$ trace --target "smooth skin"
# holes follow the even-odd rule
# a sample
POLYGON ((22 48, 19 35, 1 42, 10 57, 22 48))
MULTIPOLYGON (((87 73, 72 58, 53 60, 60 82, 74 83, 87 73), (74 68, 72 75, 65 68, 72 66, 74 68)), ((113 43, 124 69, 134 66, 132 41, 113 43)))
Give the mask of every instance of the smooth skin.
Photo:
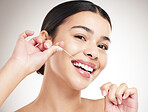
POLYGON ((35 112, 69 112, 138 112, 138 97, 136 88, 128 88, 126 84, 122 83, 118 88, 116 85, 109 82, 100 87, 104 99, 94 100, 85 99, 80 97, 80 90, 86 87, 90 84, 89 80, 81 76, 76 72, 74 71, 72 66, 70 62, 71 58, 61 50, 61 47, 68 51, 73 56, 77 59, 81 58, 94 63, 95 63, 98 67, 94 74, 95 79, 104 68, 107 61, 107 53, 101 48, 96 47, 101 44, 106 44, 104 45, 109 46, 109 41, 100 39, 103 36, 109 36, 110 32, 110 27, 108 21, 103 18, 98 14, 90 12, 82 12, 72 16, 68 18, 67 22, 66 22, 59 27, 56 37, 54 42, 52 42, 50 37, 46 31, 42 31, 38 37, 36 37, 29 41, 24 40, 29 36, 33 36, 33 32, 29 31, 26 31, 19 36, 17 43, 12 56, 2 69, 1 68, 0 75, 0 91, 4 91, 0 95, 0 104, 2 104, 7 97, 19 83, 28 75, 33 72, 37 70, 46 62, 44 78, 41 90, 39 95, 36 100, 24 107, 18 110, 17 112, 24 112, 28 111, 35 112), (93 30, 94 34, 89 33, 83 29, 75 29, 69 30, 73 26, 77 25, 85 26, 93 30), (74 38, 74 36, 80 34, 87 38, 87 41, 84 41, 74 38), (59 64, 57 64, 62 57, 61 63, 64 63, 69 67, 68 70, 59 64), (54 46, 57 42, 60 47, 54 46), (83 49, 79 49, 81 45, 84 46, 83 49), (4 88, 3 85, 6 85, 9 89, 4 88), (59 42, 63 41, 64 45, 59 43, 59 42), (37 43, 39 46, 35 47, 37 43), (56 69, 52 68, 54 65, 56 69), (92 55, 86 55, 90 53, 92 55), (92 23, 87 22, 91 21, 92 23), (71 47, 69 46, 74 45, 71 47))
POLYGON ((23 33, 19 35, 15 48, 12 55, 8 61, 0 71, 0 100, 0 107, 6 99, 19 83, 28 75, 33 72, 34 72, 40 68, 45 62, 48 58, 56 52, 62 50, 61 47, 55 46, 51 46, 52 42, 48 40, 45 43, 43 40, 40 36, 36 37, 35 37, 29 41, 24 40, 29 36, 31 36, 35 33, 32 31, 24 31, 23 33), (40 45, 37 47, 34 46, 38 44, 40 45))

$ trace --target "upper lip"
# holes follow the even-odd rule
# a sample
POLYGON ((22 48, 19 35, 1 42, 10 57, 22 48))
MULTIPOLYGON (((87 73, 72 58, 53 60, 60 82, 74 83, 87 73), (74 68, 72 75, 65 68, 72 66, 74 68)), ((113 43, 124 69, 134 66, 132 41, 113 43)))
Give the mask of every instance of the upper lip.
POLYGON ((72 60, 72 62, 76 61, 76 62, 87 65, 88 66, 94 69, 94 70, 98 67, 93 63, 89 62, 78 59, 79 60, 72 60))

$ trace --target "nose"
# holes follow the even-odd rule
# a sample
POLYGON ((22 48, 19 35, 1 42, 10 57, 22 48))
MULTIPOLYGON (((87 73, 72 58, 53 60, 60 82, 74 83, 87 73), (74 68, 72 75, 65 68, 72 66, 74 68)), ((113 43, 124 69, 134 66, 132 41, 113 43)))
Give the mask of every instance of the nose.
POLYGON ((88 49, 84 49, 83 53, 85 53, 83 54, 93 60, 97 60, 99 56, 98 50, 97 52, 95 49, 89 49, 91 48, 88 49))

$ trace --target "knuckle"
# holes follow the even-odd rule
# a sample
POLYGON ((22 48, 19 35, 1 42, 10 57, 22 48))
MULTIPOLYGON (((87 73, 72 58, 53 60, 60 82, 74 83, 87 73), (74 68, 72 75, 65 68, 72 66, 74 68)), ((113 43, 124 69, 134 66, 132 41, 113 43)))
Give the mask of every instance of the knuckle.
POLYGON ((26 34, 28 31, 29 30, 25 30, 22 34, 22 35, 26 35, 26 34))
POLYGON ((110 86, 110 89, 117 88, 117 85, 113 84, 110 86))
POLYGON ((24 33, 26 33, 30 32, 30 30, 25 30, 24 33))
POLYGON ((112 84, 112 82, 108 82, 105 84, 112 84))
POLYGON ((129 87, 128 89, 126 89, 125 93, 129 93, 130 91, 129 87))
POLYGON ((23 32, 18 35, 20 36, 24 34, 25 33, 23 32))
POLYGON ((134 87, 133 90, 137 93, 138 92, 137 88, 134 87))
POLYGON ((19 36, 19 37, 25 35, 26 35, 26 31, 22 32, 19 36))
POLYGON ((110 82, 103 84, 100 88, 102 91, 103 89, 108 90, 109 89, 111 84, 113 83, 110 82))
POLYGON ((30 30, 25 30, 24 33, 28 32, 30 30))
POLYGON ((101 89, 105 89, 106 91, 107 87, 106 85, 105 85, 101 87, 101 89))
POLYGON ((107 85, 106 87, 106 84, 104 84, 99 88, 102 89, 106 89, 107 85))
POLYGON ((127 84, 125 83, 121 83, 120 86, 127 87, 127 84))

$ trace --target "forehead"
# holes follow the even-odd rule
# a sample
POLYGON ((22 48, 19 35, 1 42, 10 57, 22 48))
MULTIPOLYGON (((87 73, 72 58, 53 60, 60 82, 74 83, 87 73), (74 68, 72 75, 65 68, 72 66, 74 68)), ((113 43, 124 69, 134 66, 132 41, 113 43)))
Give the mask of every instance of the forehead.
POLYGON ((89 28, 94 31, 94 34, 98 35, 102 35, 109 36, 109 35, 111 31, 110 25, 108 21, 101 16, 100 15, 100 14, 88 11, 84 11, 77 13, 71 16, 66 19, 63 25, 67 27, 68 28, 70 28, 74 26, 84 26, 89 28))

